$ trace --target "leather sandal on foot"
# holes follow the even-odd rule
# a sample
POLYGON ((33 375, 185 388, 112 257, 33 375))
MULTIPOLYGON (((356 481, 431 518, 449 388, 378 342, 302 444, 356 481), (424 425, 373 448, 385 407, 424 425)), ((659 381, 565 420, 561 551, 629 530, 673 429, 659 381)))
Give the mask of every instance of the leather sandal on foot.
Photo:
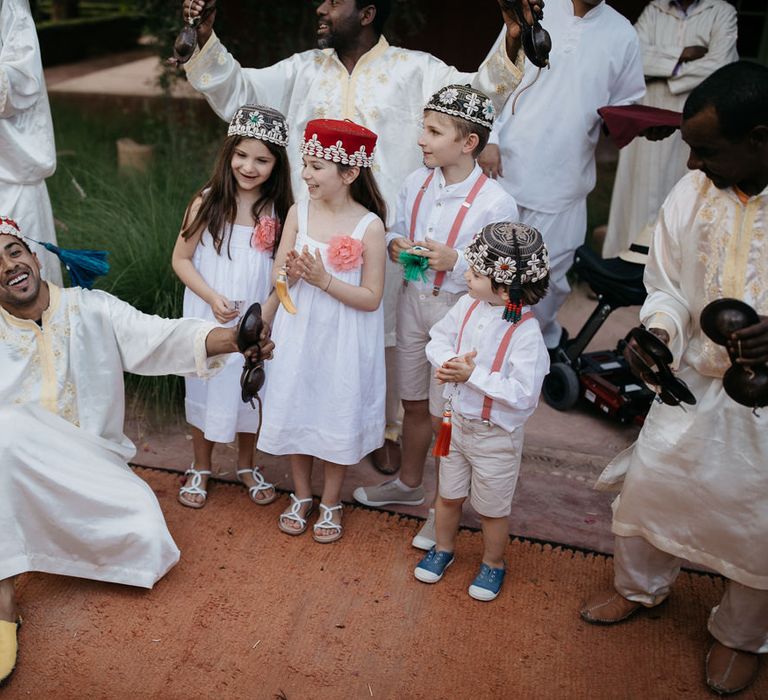
POLYGON ((236 473, 239 481, 242 483, 241 475, 246 473, 250 474, 255 482, 253 486, 248 487, 249 496, 253 502, 259 505, 267 505, 275 501, 277 497, 277 493, 274 485, 266 481, 258 467, 239 469, 236 473), (258 498, 257 495, 270 490, 272 491, 271 495, 264 496, 263 498, 258 498))
POLYGON ((305 499, 300 499, 296 498, 295 493, 290 493, 291 506, 279 516, 278 525, 279 529, 286 534, 294 536, 299 535, 306 531, 307 527, 307 519, 311 514, 313 509, 312 505, 313 501, 312 497, 305 499), (288 527, 284 521, 292 521, 299 524, 299 529, 288 527), (303 517, 300 513, 302 506, 308 502, 310 505, 303 517))
POLYGON ((0 687, 4 686, 12 674, 16 665, 18 649, 17 631, 21 624, 20 618, 17 622, 0 621, 0 687))
POLYGON ((191 476, 192 480, 190 484, 182 486, 179 491, 178 500, 184 506, 196 509, 202 508, 205 504, 207 500, 207 489, 202 487, 202 476, 211 476, 212 470, 196 470, 193 466, 184 473, 187 477, 191 476), (195 495, 202 496, 202 501, 198 502, 188 499, 187 496, 195 495))
POLYGON ((334 511, 341 511, 343 507, 341 503, 331 507, 321 503, 319 504, 321 516, 313 527, 313 539, 319 543, 331 543, 337 541, 342 537, 343 528, 341 524, 333 522, 332 515, 334 511), (317 533, 323 529, 329 529, 334 531, 332 533, 324 535, 317 533))
POLYGON ((627 619, 640 609, 644 607, 641 603, 629 600, 620 595, 614 588, 594 593, 582 606, 580 612, 581 618, 590 623, 607 625, 617 623, 627 619))
POLYGON ((705 664, 706 674, 706 681, 709 688, 721 695, 734 694, 750 686, 757 677, 759 661, 757 654, 726 647, 722 643, 715 641, 707 653, 705 664))

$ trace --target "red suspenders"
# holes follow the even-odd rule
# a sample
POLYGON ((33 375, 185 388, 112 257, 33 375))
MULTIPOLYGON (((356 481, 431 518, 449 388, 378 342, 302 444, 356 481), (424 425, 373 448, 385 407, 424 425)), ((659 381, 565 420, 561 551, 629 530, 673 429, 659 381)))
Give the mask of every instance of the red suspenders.
MULTIPOLYGON (((474 200, 488 178, 485 174, 480 174, 461 206, 452 226, 445 244, 446 246, 453 247, 457 239, 464 219, 474 200)), ((409 237, 411 241, 415 241, 415 231, 418 213, 425 193, 434 177, 434 169, 429 174, 419 191, 414 202, 411 217, 409 237)), ((435 274, 433 290, 433 295, 437 296, 446 276, 446 271, 440 271, 435 274)))
MULTIPOLYGON (((518 327, 527 320, 533 317, 533 312, 527 311, 517 323, 511 325, 506 331, 498 347, 491 369, 491 373, 496 373, 501 370, 512 336, 518 327)), ((470 317, 480 302, 475 299, 468 309, 461 326, 457 339, 456 352, 460 353, 461 342, 466 325, 470 317)), ((482 411, 482 420, 486 421, 490 420, 493 399, 485 395, 482 411)))

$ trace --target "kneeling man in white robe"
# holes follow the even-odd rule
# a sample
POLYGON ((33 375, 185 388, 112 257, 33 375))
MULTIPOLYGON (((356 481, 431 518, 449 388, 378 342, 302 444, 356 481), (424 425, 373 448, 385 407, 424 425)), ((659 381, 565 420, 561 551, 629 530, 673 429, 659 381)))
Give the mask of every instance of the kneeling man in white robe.
MULTIPOLYGON (((26 245, 14 221, 0 217, 0 533, 0 683, 14 670, 17 649, 14 577, 24 572, 37 571, 150 588, 179 560, 179 550, 170 535, 154 492, 127 465, 136 448, 123 433, 124 409, 123 371, 146 375, 176 374, 206 376, 216 371, 221 362, 214 356, 237 351, 236 329, 216 327, 209 322, 192 319, 169 320, 143 314, 110 294, 78 288, 62 289, 41 279, 39 261, 26 245)), ((270 356, 273 345, 264 333, 261 343, 262 356, 270 356)))
MULTIPOLYGON (((697 399, 696 406, 653 405, 636 443, 616 458, 602 475, 597 487, 624 483, 612 509, 615 539, 614 586, 591 597, 580 612, 586 621, 608 624, 621 621, 641 609, 656 606, 666 598, 684 560, 716 570, 728 580, 723 598, 711 612, 708 628, 714 640, 705 661, 707 684, 717 693, 734 693, 752 683, 758 673, 758 655, 768 653, 768 414, 737 403, 723 389, 723 375, 731 364, 727 350, 711 342, 700 327, 701 310, 709 303, 726 296, 744 301, 757 311, 760 321, 731 335, 728 348, 739 364, 756 367, 768 364, 768 67, 742 62, 720 68, 691 92, 683 111, 682 136, 690 148, 689 173, 675 187, 663 205, 656 225, 645 275, 648 296, 640 314, 641 322, 671 348, 678 376, 686 382, 697 399)), ((639 371, 635 355, 629 352, 626 359, 639 371)))

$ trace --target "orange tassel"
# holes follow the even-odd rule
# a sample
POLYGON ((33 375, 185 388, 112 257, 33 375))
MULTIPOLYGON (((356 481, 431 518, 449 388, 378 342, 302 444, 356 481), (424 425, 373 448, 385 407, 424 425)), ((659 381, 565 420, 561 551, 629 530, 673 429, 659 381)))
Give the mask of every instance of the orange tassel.
POLYGON ((452 427, 452 410, 446 409, 443 414, 442 424, 433 448, 432 455, 436 457, 447 456, 450 450, 452 427))

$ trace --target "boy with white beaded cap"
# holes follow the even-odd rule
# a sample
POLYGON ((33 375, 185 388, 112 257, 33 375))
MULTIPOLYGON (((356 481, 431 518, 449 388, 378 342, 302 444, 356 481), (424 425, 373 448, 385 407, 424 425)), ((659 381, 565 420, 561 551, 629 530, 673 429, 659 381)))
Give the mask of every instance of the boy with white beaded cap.
MULTIPOLYGON (((455 84, 443 87, 429 99, 424 110, 423 131, 419 141, 424 165, 406 178, 398 196, 395 221, 387 237, 390 259, 403 265, 404 277, 397 304, 397 363, 401 399, 403 403, 402 460, 399 478, 379 485, 355 489, 354 498, 367 505, 376 506, 395 503, 417 505, 425 501, 425 493, 422 484, 425 460, 434 434, 439 428, 443 405, 442 390, 431 377, 432 371, 424 351, 431 329, 466 292, 464 249, 483 226, 495 221, 515 221, 518 214, 516 202, 498 183, 485 177, 475 159, 487 142, 493 124, 494 110, 490 97, 468 85, 455 84)), ((412 542, 414 546, 428 550, 434 543, 434 511, 412 542)))
POLYGON ((471 597, 485 602, 494 599, 500 591, 505 572, 504 554, 509 535, 508 520, 522 453, 524 423, 536 407, 545 375, 549 369, 549 358, 539 325, 529 308, 545 296, 549 282, 549 258, 539 231, 523 224, 504 222, 488 224, 464 252, 470 268, 464 273, 470 291, 432 329, 426 354, 449 402, 435 452, 439 453, 443 442, 446 449, 440 463, 439 494, 436 503, 436 544, 419 563, 414 572, 417 579, 426 583, 437 583, 453 560, 454 544, 464 500, 468 497, 482 520, 484 551, 480 571, 468 590, 471 597))

